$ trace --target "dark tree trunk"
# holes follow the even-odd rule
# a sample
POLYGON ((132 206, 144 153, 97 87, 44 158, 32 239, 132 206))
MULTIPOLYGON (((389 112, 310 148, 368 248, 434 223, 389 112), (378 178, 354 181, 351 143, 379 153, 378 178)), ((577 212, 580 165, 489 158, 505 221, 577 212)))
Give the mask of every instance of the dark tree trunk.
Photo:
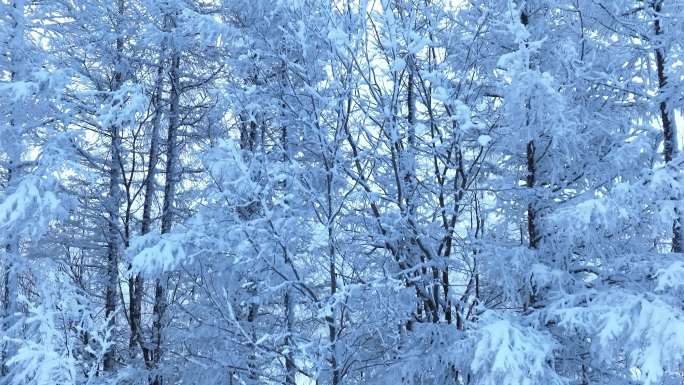
MULTIPOLYGON (((654 27, 657 47, 655 51, 655 57, 658 80, 658 86, 660 98, 659 107, 660 116, 663 130, 663 153, 665 162, 668 163, 672 161, 677 151, 676 144, 676 126, 671 115, 670 107, 663 95, 667 87, 667 77, 665 72, 666 58, 664 49, 660 45, 660 37, 663 33, 660 20, 660 16, 663 0, 658 0, 653 5, 653 9, 655 14, 654 27)), ((684 247, 681 220, 681 212, 679 208, 675 206, 675 217, 672 228, 672 251, 676 253, 681 253, 684 247)))
MULTIPOLYGON (((119 282, 118 267, 121 245, 121 241, 119 221, 119 208, 121 200, 120 184, 121 180, 121 161, 120 157, 121 145, 121 128, 116 124, 112 124, 109 128, 111 139, 110 151, 111 157, 109 168, 109 185, 107 205, 107 219, 108 223, 107 238, 106 282, 105 303, 105 314, 108 320, 108 327, 113 330, 116 324, 115 314, 118 301, 118 286, 119 282)), ((118 91, 123 83, 123 75, 121 71, 121 65, 124 43, 123 38, 120 34, 116 40, 116 49, 117 55, 115 65, 115 71, 111 91, 118 91)), ((110 371, 114 370, 116 350, 113 344, 104 355, 104 371, 110 371)), ((125 8, 124 0, 118 0, 117 31, 122 34, 122 21, 125 8)))
MULTIPOLYGON (((167 234, 171 229, 174 217, 174 202, 177 185, 180 181, 178 134, 180 118, 179 114, 180 102, 180 86, 179 81, 180 53, 175 47, 171 55, 170 78, 170 102, 167 138, 164 198, 161 217, 161 234, 167 234)), ((166 281, 166 273, 155 281, 155 293, 153 311, 153 366, 158 368, 162 355, 163 331, 163 320, 167 305, 165 289, 166 281)), ((156 375, 153 384, 159 385, 163 383, 161 375, 156 375)), ((170 15, 171 27, 175 28, 175 17, 170 15)))
MULTIPOLYGON (((152 219, 152 204, 154 200, 155 190, 156 169, 159 155, 159 134, 162 112, 162 98, 164 79, 164 68, 166 45, 165 40, 161 46, 153 102, 155 110, 152 122, 152 130, 150 136, 150 143, 148 163, 148 171, 144 183, 144 197, 141 230, 141 235, 147 234, 151 231, 152 219)), ((130 319, 131 334, 130 339, 130 347, 132 352, 135 345, 139 345, 142 351, 144 360, 147 367, 151 367, 151 353, 149 347, 143 338, 141 327, 142 323, 141 314, 144 289, 144 279, 141 274, 137 274, 129 279, 130 319)))

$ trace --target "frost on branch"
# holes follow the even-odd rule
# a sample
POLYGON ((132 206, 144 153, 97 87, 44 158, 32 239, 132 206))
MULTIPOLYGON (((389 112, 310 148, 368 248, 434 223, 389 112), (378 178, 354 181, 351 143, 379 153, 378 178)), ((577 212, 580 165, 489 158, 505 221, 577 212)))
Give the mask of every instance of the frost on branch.
POLYGON ((679 306, 674 306, 651 294, 644 294, 627 291, 610 290, 609 291, 572 296, 567 296, 554 304, 549 311, 550 316, 557 321, 559 325, 567 330, 579 329, 587 332, 591 339, 593 356, 605 363, 609 363, 617 356, 624 356, 626 361, 623 370, 627 372, 637 369, 638 380, 647 385, 660 383, 664 376, 675 374, 684 362, 684 314, 679 306))
POLYGON ((658 270, 657 277, 656 292, 665 292, 670 289, 678 290, 684 287, 684 262, 680 261, 675 261, 667 266, 658 270))
POLYGON ((60 210, 60 202, 56 195, 51 191, 44 188, 45 182, 39 177, 30 175, 22 179, 14 191, 4 196, 0 195, 0 232, 4 235, 28 232, 31 237, 37 237, 43 234, 47 229, 50 222, 60 210))
MULTIPOLYGON (((26 314, 12 325, 7 335, 3 335, 3 339, 17 348, 6 364, 12 369, 8 380, 11 385, 40 385, 49 384, 72 385, 90 384, 97 372, 105 351, 112 343, 111 330, 107 329, 105 320, 93 312, 87 299, 74 291, 75 288, 67 284, 55 283, 60 290, 41 285, 40 294, 36 301, 22 297, 21 302, 26 314)), ((52 272, 57 266, 51 265, 38 273, 44 278, 53 279, 57 277, 52 272)), ((100 378, 102 383, 106 383, 106 378, 100 378)))
POLYGON ((558 384, 564 383, 551 366, 552 356, 556 343, 549 334, 518 323, 511 319, 492 314, 485 313, 481 325, 477 326, 473 336, 474 346, 474 351, 470 368, 476 383, 480 385, 513 385, 558 384))
POLYGON ((127 252, 132 258, 132 270, 147 275, 153 276, 160 273, 168 272, 187 264, 191 263, 193 257, 186 250, 190 235, 176 232, 158 235, 150 233, 133 239, 127 252))

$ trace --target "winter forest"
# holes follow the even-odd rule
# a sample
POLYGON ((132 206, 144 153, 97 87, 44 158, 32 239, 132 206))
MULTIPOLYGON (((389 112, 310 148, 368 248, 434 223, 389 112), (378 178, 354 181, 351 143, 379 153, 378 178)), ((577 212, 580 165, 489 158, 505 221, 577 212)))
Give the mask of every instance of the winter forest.
POLYGON ((684 0, 0 0, 0 385, 612 385, 684 384, 684 154, 679 150, 677 126, 684 127, 684 0))

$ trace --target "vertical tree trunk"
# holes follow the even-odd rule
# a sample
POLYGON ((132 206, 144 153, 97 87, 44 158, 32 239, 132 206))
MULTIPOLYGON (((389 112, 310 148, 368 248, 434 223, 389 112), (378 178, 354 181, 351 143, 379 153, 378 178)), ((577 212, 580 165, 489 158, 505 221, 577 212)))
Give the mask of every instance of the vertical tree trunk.
MULTIPOLYGON (((528 203, 527 214, 528 247, 531 249, 537 249, 540 241, 540 236, 537 227, 537 215, 534 202, 532 200, 528 203)), ((532 191, 534 189, 536 180, 536 170, 537 168, 535 156, 535 144, 534 139, 530 139, 526 146, 526 167, 527 171, 526 180, 526 187, 532 191)), ((529 23, 529 17, 526 10, 523 9, 520 14, 520 22, 526 29, 529 23)), ((529 126, 529 115, 531 107, 529 99, 526 103, 526 126, 529 126)))
MULTIPOLYGON (((16 263, 19 251, 19 240, 16 234, 7 234, 8 242, 4 245, 5 259, 2 263, 3 298, 2 305, 2 333, 8 332, 14 322, 14 315, 18 309, 17 299, 19 294, 18 279, 18 273, 16 263)), ((23 21, 25 5, 23 0, 11 2, 13 24, 10 38, 12 51, 10 52, 11 58, 10 81, 16 81, 22 66, 22 59, 20 55, 20 50, 24 37, 24 25, 23 21)), ((11 186, 12 180, 16 178, 17 169, 15 163, 19 163, 21 156, 21 150, 17 145, 21 142, 19 138, 6 138, 9 142, 15 142, 14 147, 10 147, 15 151, 8 152, 8 169, 7 186, 11 186)), ((8 369, 5 362, 14 354, 9 342, 3 342, 0 360, 0 376, 6 376, 8 369)), ((16 125, 14 119, 10 119, 10 132, 15 136, 16 125)))
MULTIPOLYGON (((408 72, 406 102, 407 110, 407 145, 402 151, 400 146, 397 150, 401 152, 399 157, 400 161, 400 169, 403 174, 404 188, 403 186, 405 213, 410 234, 408 234, 412 250, 417 250, 420 255, 421 268, 415 273, 420 275, 419 280, 425 289, 424 295, 432 295, 432 300, 439 304, 438 286, 436 282, 431 286, 426 282, 430 279, 426 265, 430 256, 419 247, 417 221, 417 207, 416 203, 417 193, 416 166, 416 134, 415 129, 417 112, 415 90, 415 83, 416 59, 414 54, 408 54, 407 59, 407 68, 408 72)), ((426 297, 418 304, 417 312, 420 316, 424 312, 426 319, 435 322, 439 319, 437 306, 432 306, 426 297)), ((432 280, 439 274, 433 269, 432 280)))
POLYGON ((293 296, 289 286, 286 290, 284 298, 286 321, 286 325, 287 335, 286 339, 287 351, 285 355, 286 378, 285 383, 287 385, 295 385, 296 369, 294 358, 294 350, 293 352, 294 342, 293 338, 294 334, 294 307, 293 296))
MULTIPOLYGON (((258 384, 258 377, 256 359, 256 345, 251 346, 252 349, 249 354, 247 360, 249 385, 254 385, 258 384)), ((258 313, 258 305, 254 304, 250 304, 247 320, 249 325, 250 338, 254 341, 256 341, 256 327, 255 323, 258 313)))
MULTIPOLYGON (((535 143, 534 139, 530 139, 526 145, 526 186, 529 191, 529 201, 527 207, 527 224, 528 248, 532 250, 538 249, 541 237, 538 227, 538 216, 536 211, 537 203, 534 189, 537 177, 537 169, 535 147, 535 143)), ((529 294, 528 302, 523 305, 524 309, 535 306, 537 300, 534 287, 529 294)), ((522 25, 527 29, 529 22, 529 16, 526 10, 522 9, 520 16, 520 20, 522 25)), ((526 127, 530 126, 529 115, 532 107, 529 98, 525 104, 526 123, 526 127)))
MULTIPOLYGON (((527 170, 526 181, 526 187, 531 190, 534 188, 536 176, 535 144, 533 139, 528 141, 526 148, 526 166, 527 170)), ((539 237, 536 225, 536 215, 534 202, 530 201, 528 204, 527 215, 528 248, 532 249, 536 249, 538 246, 539 237)), ((520 22, 526 29, 529 23, 529 17, 526 10, 522 9, 520 16, 520 22)), ((529 111, 531 107, 529 100, 526 103, 526 114, 529 115, 529 111)), ((526 119, 526 125, 529 125, 529 116, 526 119)))
MULTIPOLYGON (((18 294, 18 290, 16 278, 16 273, 14 270, 14 266, 9 260, 12 256, 13 252, 11 246, 7 244, 6 249, 6 256, 8 257, 8 261, 4 264, 3 281, 4 290, 3 291, 3 297, 2 332, 7 334, 13 323, 13 315, 17 309, 16 302, 13 298, 18 294)), ((7 359, 11 358, 12 353, 9 342, 3 342, 2 351, 2 361, 0 371, 0 376, 5 376, 8 371, 6 364, 7 359)))
MULTIPOLYGON (((121 131, 117 124, 112 124, 109 128, 111 139, 110 151, 111 155, 111 163, 109 167, 109 183, 107 207, 106 206, 108 225, 107 240, 106 282, 105 305, 105 314, 108 320, 108 325, 112 332, 116 324, 115 314, 117 305, 119 277, 118 272, 118 267, 121 245, 119 219, 119 209, 121 198, 120 184, 121 180, 120 158, 121 144, 121 131)), ((125 8, 124 0, 117 0, 117 22, 116 29, 119 34, 116 40, 116 48, 115 69, 111 91, 118 91, 123 83, 123 75, 121 71, 122 54, 123 48, 122 25, 125 8)), ((113 344, 104 355, 104 371, 110 371, 114 370, 116 350, 113 344)))
MULTIPOLYGON (((180 179, 178 133, 180 118, 179 110, 180 106, 180 76, 179 72, 180 62, 180 52, 174 47, 171 57, 170 78, 170 100, 169 119, 167 137, 166 162, 166 177, 164 189, 164 198, 161 219, 161 233, 166 234, 171 230, 174 214, 174 204, 176 189, 180 179)), ((155 296, 153 310, 153 339, 154 347, 153 360, 154 366, 158 367, 162 353, 162 338, 163 319, 166 308, 166 296, 165 292, 166 276, 156 279, 155 286, 155 296)), ((156 375, 152 384, 159 385, 163 384, 161 375, 156 375)), ((171 27, 175 29, 175 16, 169 16, 171 27)))
MULTIPOLYGON (((332 165, 327 164, 326 185, 327 209, 327 222, 329 263, 330 295, 334 302, 337 290, 336 253, 333 240, 334 231, 333 228, 333 201, 332 197, 333 191, 332 165)), ((330 348, 331 385, 338 385, 340 378, 337 356, 337 331, 336 324, 337 320, 336 309, 334 306, 330 310, 330 314, 325 318, 328 325, 330 348)), ((332 158, 330 162, 335 162, 332 158)))
MULTIPOLYGON (((530 249, 537 249, 538 247, 539 237, 536 222, 536 215, 534 202, 528 203, 527 216, 528 240, 530 249)), ((526 150, 527 167, 526 186, 529 189, 533 189, 535 185, 536 174, 535 145, 533 140, 531 140, 527 143, 526 150)))
MULTIPOLYGON (((659 105, 659 109, 663 132, 663 153, 665 162, 668 163, 672 161, 677 151, 676 124, 672 118, 671 113, 670 106, 668 106, 667 101, 663 96, 667 86, 667 77, 665 72, 666 56, 663 47, 659 46, 661 43, 660 38, 663 33, 660 21, 660 14, 662 10, 662 0, 658 0, 653 3, 653 9, 655 14, 654 27, 656 38, 655 43, 657 46, 655 50, 655 57, 658 80, 658 87, 660 100, 659 105)), ((680 207, 675 207, 675 217, 672 228, 672 251, 676 253, 681 253, 684 247, 681 220, 682 222, 680 207)))
MULTIPOLYGON (((245 118, 240 127, 240 147, 242 151, 247 152, 253 155, 257 145, 257 136, 258 126, 256 122, 245 118)), ((247 369, 248 385, 258 385, 257 361, 256 344, 249 345, 250 350, 247 357, 247 369)), ((259 305, 255 303, 250 303, 248 310, 247 321, 248 325, 247 329, 252 342, 257 341, 256 326, 256 320, 258 315, 259 305)), ((260 209, 260 204, 258 200, 250 202, 246 207, 237 207, 238 214, 241 221, 249 221, 255 218, 260 209)), ((248 291, 252 296, 256 295, 255 290, 255 285, 250 285, 248 291)), ((253 81, 256 83, 256 77, 253 81)))
MULTIPOLYGON (((18 257, 19 248, 18 250, 19 241, 16 236, 10 236, 5 248, 5 260, 2 265, 3 270, 2 273, 3 287, 2 300, 2 330, 3 334, 9 332, 15 321, 15 314, 19 309, 17 298, 19 294, 18 275, 18 269, 15 261, 18 257)), ((8 371, 6 361, 13 357, 14 351, 11 342, 7 341, 2 343, 2 347, 0 367, 0 376, 5 376, 8 371)), ((8 185, 11 180, 12 173, 16 171, 11 168, 8 171, 8 185)))
MULTIPOLYGON (((177 185, 180 179, 178 133, 180 118, 180 78, 179 74, 180 60, 180 53, 175 47, 172 53, 170 70, 169 74, 171 87, 170 92, 170 102, 168 130, 167 134, 166 165, 166 179, 164 189, 164 200, 162 209, 161 224, 161 233, 164 234, 169 232, 172 226, 174 213, 174 202, 177 185)), ((175 19, 172 23, 175 28, 175 19)))
MULTIPOLYGON (((407 61, 408 75, 406 100, 407 106, 407 147, 401 157, 402 161, 402 169, 404 181, 406 185, 405 189, 405 201, 407 214, 411 222, 415 223, 416 207, 415 203, 416 189, 415 153, 416 137, 415 129, 416 119, 416 102, 414 84, 414 74, 415 60, 414 55, 407 55, 407 61)), ((415 232, 417 229, 411 229, 415 232)))
MULTIPOLYGON (((141 229, 141 234, 144 235, 150 232, 152 222, 151 215, 155 192, 156 167, 158 162, 159 142, 159 134, 162 112, 162 98, 164 79, 164 66, 166 46, 166 42, 163 40, 159 56, 159 61, 157 71, 153 103, 155 108, 151 132, 148 165, 148 171, 146 176, 141 229)), ((143 358, 147 366, 151 365, 149 348, 144 341, 141 333, 141 315, 142 301, 144 290, 144 278, 139 273, 129 279, 130 321, 131 334, 129 345, 132 353, 136 344, 140 346, 143 354, 143 358)))
MULTIPOLYGON (((295 333, 294 326, 295 317, 294 310, 294 294, 289 283, 285 289, 284 299, 286 330, 286 337, 285 342, 286 346, 285 359, 285 385, 295 385, 296 371, 296 367, 294 357, 294 349, 295 345, 293 337, 295 333)), ((290 159, 290 148, 288 127, 283 124, 280 128, 281 132, 280 143, 282 150, 282 160, 283 164, 287 164, 290 159)), ((282 62, 281 83, 285 86, 287 78, 287 70, 286 63, 282 62)), ((283 255, 285 264, 291 264, 286 248, 283 255)), ((288 186, 288 182, 286 179, 280 186, 287 192, 288 186)), ((285 109, 286 105, 282 101, 281 108, 285 109)))

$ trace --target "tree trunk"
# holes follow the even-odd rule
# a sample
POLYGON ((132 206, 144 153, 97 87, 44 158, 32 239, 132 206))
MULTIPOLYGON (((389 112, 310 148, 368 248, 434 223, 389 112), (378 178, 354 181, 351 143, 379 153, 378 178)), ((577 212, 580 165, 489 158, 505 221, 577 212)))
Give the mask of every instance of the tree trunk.
MULTIPOLYGON (((17 301, 19 293, 18 276, 17 265, 13 261, 17 259, 19 241, 13 236, 5 246, 5 259, 3 266, 2 278, 3 282, 2 333, 8 333, 15 322, 15 315, 19 308, 17 301)), ((0 367, 0 376, 4 376, 9 372, 5 362, 15 354, 10 341, 3 342, 2 347, 0 367)))
MULTIPOLYGON (((256 360, 257 360, 256 346, 253 343, 247 359, 249 385, 254 385, 258 384, 258 377, 256 360)), ((258 305, 254 304, 250 304, 249 309, 247 320, 249 325, 250 338, 256 343, 256 327, 255 323, 258 313, 258 305)))
MULTIPOLYGON (((171 84, 169 118, 167 138, 166 161, 166 177, 164 189, 164 198, 161 219, 161 234, 165 234, 170 231, 173 224, 175 192, 180 179, 178 138, 180 98, 179 70, 180 64, 180 52, 174 47, 171 58, 170 77, 171 84)), ((165 290, 166 274, 155 281, 155 296, 153 310, 153 340, 154 346, 153 363, 156 369, 161 359, 162 351, 162 337, 163 319, 167 304, 165 290)), ((153 385, 162 385, 162 377, 159 375, 155 375, 153 385)), ((171 15, 171 26, 175 28, 175 17, 171 15)))
MULTIPOLYGON (((286 331, 285 346, 286 344, 285 361, 285 385, 295 385, 296 371, 297 373, 294 357, 294 341, 293 337, 295 333, 294 326, 295 319, 294 308, 294 295, 290 284, 288 284, 285 290, 284 299, 286 331)), ((280 143, 282 150, 282 160, 283 164, 287 164, 290 159, 290 148, 288 127, 284 124, 280 129, 280 143)), ((281 73, 281 79, 282 84, 286 84, 287 68, 283 62, 281 73)), ((283 257, 286 264, 292 264, 287 251, 285 248, 283 257)), ((288 191, 288 181, 286 180, 281 183, 282 190, 288 191)), ((283 101, 280 107, 285 110, 286 106, 283 101)))
MULTIPOLYGON (((333 201, 332 197, 333 191, 332 165, 328 165, 327 169, 326 178, 327 210, 327 225, 328 241, 329 263, 330 295, 334 302, 337 289, 336 253, 333 238, 334 233, 333 228, 333 201)), ((337 331, 336 324, 337 320, 336 309, 334 306, 330 310, 330 315, 325 318, 328 325, 330 348, 331 385, 338 385, 340 378, 337 355, 337 331)))
MULTIPOLYGON (((162 112, 162 98, 164 78, 164 66, 166 46, 166 42, 164 41, 160 50, 159 60, 155 85, 155 90, 153 102, 155 110, 152 122, 152 128, 149 151, 148 170, 145 181, 145 188, 141 229, 141 236, 150 232, 152 222, 151 215, 155 192, 156 167, 158 162, 159 140, 159 134, 162 112)), ((146 344, 142 337, 141 326, 141 315, 142 301, 144 289, 144 278, 139 273, 129 279, 130 319, 131 336, 130 337, 130 348, 132 353, 136 344, 140 346, 143 354, 143 359, 148 367, 151 365, 149 348, 146 344)))
POLYGON ((295 332, 294 329, 294 307, 293 296, 289 286, 286 290, 284 298, 287 334, 286 341, 287 351, 285 355, 286 378, 285 383, 287 385, 295 385, 296 369, 294 358, 294 353, 293 349, 294 345, 293 337, 295 332))
MULTIPOLYGON (((18 279, 18 274, 16 262, 19 251, 19 240, 16 234, 8 234, 8 242, 4 245, 5 257, 2 266, 3 271, 1 272, 3 284, 2 303, 2 332, 7 333, 14 323, 14 315, 18 310, 17 298, 19 294, 18 279)), ((11 2, 13 22, 10 39, 14 45, 21 45, 24 37, 24 29, 22 19, 24 17, 25 5, 23 0, 11 2)), ((20 142, 19 138, 5 138, 10 142, 14 142, 13 153, 8 153, 8 169, 7 186, 10 186, 18 171, 15 166, 15 161, 21 161, 21 149, 16 145, 20 142)), ((23 66, 19 47, 12 47, 11 55, 10 81, 16 81, 23 66)), ((3 342, 0 360, 0 376, 4 376, 9 372, 5 362, 14 354, 10 342, 3 342)), ((14 119, 10 119, 10 129, 13 136, 16 131, 16 123, 14 119)))
MULTIPOLYGON (((109 179, 108 200, 106 209, 108 218, 106 276, 105 311, 109 327, 112 332, 116 324, 115 314, 117 305, 119 277, 118 272, 118 267, 121 245, 119 219, 119 209, 121 198, 120 184, 121 180, 121 161, 120 157, 121 145, 121 131, 117 124, 112 124, 109 128, 111 139, 110 151, 111 155, 111 163, 109 167, 109 179)), ((120 70, 121 66, 123 47, 124 43, 123 38, 120 34, 116 40, 116 47, 115 70, 111 90, 115 92, 119 90, 123 82, 123 75, 120 70)), ((114 370, 116 350, 113 344, 104 355, 104 371, 110 371, 114 370)), ((122 21, 125 8, 124 0, 118 0, 117 31, 121 34, 122 21)))
MULTIPOLYGON (((528 243, 529 249, 538 249, 539 238, 536 221, 536 214, 534 202, 528 203, 527 215, 528 243)), ((531 140, 527 143, 526 150, 527 167, 526 186, 530 190, 534 189, 536 176, 535 145, 533 140, 531 140)))
MULTIPOLYGON (((534 138, 531 138, 526 145, 526 186, 529 191, 529 200, 527 206, 527 224, 528 248, 532 250, 538 249, 541 237, 538 227, 538 214, 536 210, 537 204, 534 190, 537 177, 537 163, 534 138)), ((527 303, 523 304, 524 309, 535 306, 537 299, 534 288, 531 289, 527 303)), ((525 107, 527 133, 529 131, 530 120, 529 116, 532 107, 529 99, 527 99, 525 107)), ((529 22, 529 16, 526 10, 521 10, 520 19, 522 25, 527 29, 529 22)))
MULTIPOLYGON (((536 171, 535 144, 534 139, 530 139, 526 146, 526 167, 527 171, 526 180, 526 187, 531 190, 534 189, 536 180, 536 171)), ((537 227, 535 205, 533 201, 528 202, 527 215, 528 248, 532 249, 538 249, 539 236, 537 227)), ((527 29, 529 22, 529 16, 526 10, 522 10, 520 14, 520 23, 527 29)), ((529 99, 526 103, 526 126, 529 126, 529 115, 531 107, 529 99)))
MULTIPOLYGON (((248 326, 248 331, 252 342, 249 346, 250 350, 247 356, 247 370, 248 384, 253 385, 258 384, 257 359, 256 345, 252 343, 257 341, 256 326, 256 321, 259 309, 259 305, 255 303, 250 303, 248 310, 247 320, 248 326)), ((245 118, 240 127, 240 147, 242 151, 247 152, 253 155, 257 147, 257 136, 258 126, 256 122, 245 118)), ((248 221, 254 219, 260 210, 260 203, 257 199, 244 206, 237 207, 238 214, 241 221, 248 221)), ((251 296, 256 296, 255 289, 256 285, 250 285, 248 291, 251 296)))
MULTIPOLYGON (((658 80, 658 85, 659 95, 661 99, 659 103, 659 109, 663 130, 663 153, 665 162, 668 163, 672 161, 677 151, 676 124, 672 118, 671 110, 663 96, 667 86, 667 77, 665 71, 666 57, 664 49, 658 45, 655 51, 655 57, 658 80)), ((684 247, 681 221, 682 221, 680 208, 675 206, 675 217, 672 228, 672 252, 681 253, 684 247)), ((653 9, 655 14, 654 27, 656 38, 655 44, 661 44, 660 37, 663 33, 660 21, 660 14, 662 10, 662 0, 657 0, 653 5, 653 9)))

